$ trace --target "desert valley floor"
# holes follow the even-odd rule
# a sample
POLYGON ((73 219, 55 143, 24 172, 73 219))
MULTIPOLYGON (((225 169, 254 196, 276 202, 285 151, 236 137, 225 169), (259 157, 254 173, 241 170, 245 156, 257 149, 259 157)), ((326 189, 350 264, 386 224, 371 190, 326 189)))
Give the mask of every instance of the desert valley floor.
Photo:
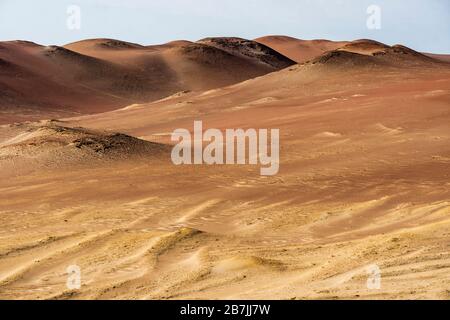
POLYGON ((267 37, 247 42, 234 39, 206 39, 196 43, 176 42, 160 46, 143 47, 117 41, 95 40, 50 48, 22 42, 0 43, 0 215, 0 299, 367 299, 450 299, 450 65, 446 57, 421 54, 403 46, 387 46, 369 39, 351 42, 303 41, 285 37, 267 37), (257 165, 176 166, 172 164, 170 133, 177 128, 192 129, 194 120, 202 120, 205 128, 280 128, 280 172, 274 176, 261 176, 257 165), (82 286, 78 291, 66 288, 67 268, 71 264, 80 266, 82 286), (367 288, 368 268, 376 264, 381 273, 381 289, 367 288), (56 80, 49 74, 63 74, 66 69, 75 77, 56 80), (156 79, 147 75, 153 69, 156 79), (217 68, 210 61, 221 61, 217 68))

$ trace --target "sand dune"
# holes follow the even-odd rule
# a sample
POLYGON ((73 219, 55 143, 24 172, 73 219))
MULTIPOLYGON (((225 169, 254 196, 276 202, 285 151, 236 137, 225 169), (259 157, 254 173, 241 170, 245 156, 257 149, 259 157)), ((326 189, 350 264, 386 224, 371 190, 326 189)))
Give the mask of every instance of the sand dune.
POLYGON ((394 54, 398 54, 411 55, 402 57, 395 62, 403 62, 412 56, 417 59, 427 60, 427 57, 444 62, 448 62, 447 55, 422 54, 404 46, 400 45, 389 46, 380 42, 368 39, 362 39, 351 41, 310 40, 302 40, 290 37, 282 36, 268 36, 255 39, 255 41, 264 44, 294 60, 299 63, 304 63, 319 58, 324 55, 327 56, 330 52, 341 51, 372 56, 383 55, 388 54, 390 60, 394 54))
POLYGON ((5 172, 4 176, 8 175, 23 174, 40 170, 54 168, 60 169, 65 168, 73 168, 74 166, 87 167, 97 162, 120 161, 132 161, 136 159, 145 159, 149 161, 169 155, 171 147, 160 144, 141 140, 124 134, 68 127, 55 121, 42 121, 37 123, 32 123, 14 126, 9 126, 8 135, 0 144, 0 161, 2 168, 5 172))
POLYGON ((233 55, 236 55, 247 59, 247 60, 263 64, 275 70, 283 69, 294 64, 295 62, 276 51, 264 45, 257 42, 239 38, 208 38, 198 41, 198 43, 205 44, 225 51, 233 55))
POLYGON ((93 82, 103 86, 101 79, 95 78, 93 74, 97 73, 101 75, 106 72, 118 76, 117 70, 110 70, 110 64, 57 47, 45 47, 32 43, 15 41, 0 43, 0 58, 8 66, 0 68, 0 83, 2 100, 0 100, 1 114, 1 123, 7 123, 22 120, 57 117, 63 115, 73 115, 95 111, 106 111, 113 107, 118 107, 128 100, 114 95, 110 92, 100 90, 92 87, 93 82))
POLYGON ((242 54, 236 50, 231 53, 223 49, 229 44, 225 41, 222 49, 200 42, 177 41, 157 46, 144 46, 111 39, 92 39, 69 44, 63 47, 53 46, 44 47, 33 43, 17 41, 0 43, 0 85, 2 98, 0 102, 0 123, 9 123, 17 121, 57 118, 79 114, 91 114, 115 109, 136 103, 153 101, 184 90, 206 90, 224 86, 276 71, 294 63, 288 59, 267 47, 264 54, 251 56, 242 54))
MULTIPOLYGON (((450 257, 448 247, 450 232, 450 132, 449 128, 450 68, 448 64, 401 46, 389 46, 365 40, 323 52, 298 65, 212 90, 179 92, 163 99, 103 113, 66 118, 59 121, 47 121, 0 126, 0 164, 3 168, 12 159, 6 170, 1 170, 0 189, 0 297, 15 299, 35 298, 46 299, 364 299, 448 299, 450 257), (277 176, 263 177, 256 166, 174 166, 167 152, 171 132, 178 128, 192 129, 193 120, 202 120, 205 128, 280 128, 280 172, 277 176), (74 263, 81 268, 82 285, 80 290, 68 290, 66 268, 74 263), (368 273, 375 266, 381 271, 381 289, 367 287, 368 273)), ((151 49, 175 60, 181 54, 208 61, 212 56, 229 57, 242 61, 259 57, 256 66, 268 68, 264 49, 245 42, 239 54, 232 55, 242 40, 231 39, 225 51, 221 39, 151 49)), ((124 51, 145 52, 145 48, 121 44, 116 48, 100 46, 109 56, 94 58, 111 64, 124 51)))
POLYGON ((299 63, 305 62, 314 58, 322 54, 327 51, 334 50, 347 44, 347 41, 332 41, 320 39, 316 40, 303 40, 285 36, 265 36, 254 40, 259 43, 263 44, 275 50, 299 63))

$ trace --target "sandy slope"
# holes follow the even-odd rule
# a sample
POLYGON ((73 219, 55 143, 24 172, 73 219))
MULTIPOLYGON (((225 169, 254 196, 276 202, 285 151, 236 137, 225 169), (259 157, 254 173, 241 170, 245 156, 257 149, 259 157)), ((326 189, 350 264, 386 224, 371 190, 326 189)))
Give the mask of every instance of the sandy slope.
POLYGON ((450 127, 450 67, 403 47, 383 47, 383 53, 358 53, 340 50, 327 53, 310 62, 220 89, 180 94, 153 103, 136 105, 112 112, 69 119, 59 122, 1 126, 0 131, 0 163, 2 167, 14 156, 16 166, 1 171, 0 190, 0 298, 50 298, 65 299, 107 298, 171 299, 184 298, 273 298, 277 299, 396 298, 450 298, 450 127), (113 133, 103 133, 105 129, 164 144, 169 143, 169 134, 176 128, 192 128, 193 120, 203 120, 205 128, 279 128, 281 135, 281 165, 279 175, 261 178, 258 166, 173 166, 164 146, 155 151, 130 148, 145 157, 128 156, 130 152, 104 153, 103 159, 71 144, 80 136, 109 141, 113 133), (80 265, 82 272, 82 290, 66 289, 66 267, 73 264, 80 265), (367 289, 367 267, 374 264, 381 269, 381 290, 367 289), (34 163, 25 159, 36 153, 33 148, 60 155, 56 158, 36 156, 34 163), (64 128, 61 132, 45 135, 56 128, 64 128), (79 160, 73 164, 74 154, 80 154, 79 160), (50 136, 59 143, 49 143, 50 136))

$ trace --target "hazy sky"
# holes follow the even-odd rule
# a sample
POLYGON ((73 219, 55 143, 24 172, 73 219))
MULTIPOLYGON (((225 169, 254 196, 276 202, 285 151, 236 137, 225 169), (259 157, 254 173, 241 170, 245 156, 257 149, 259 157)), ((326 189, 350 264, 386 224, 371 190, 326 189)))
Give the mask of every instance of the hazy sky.
POLYGON ((450 53, 450 0, 444 0, 146 0, 0 0, 0 40, 24 39, 43 44, 55 44, 59 45, 83 39, 104 37, 113 38, 144 44, 156 44, 178 39, 196 40, 210 36, 237 36, 250 39, 265 35, 280 34, 305 39, 324 38, 334 40, 350 40, 362 38, 371 38, 391 45, 400 43, 421 51, 450 53), (81 28, 72 30, 67 27, 67 7, 76 4, 81 10, 81 28), (370 5, 377 5, 381 10, 381 29, 369 29, 366 24, 369 15, 366 11, 370 5))

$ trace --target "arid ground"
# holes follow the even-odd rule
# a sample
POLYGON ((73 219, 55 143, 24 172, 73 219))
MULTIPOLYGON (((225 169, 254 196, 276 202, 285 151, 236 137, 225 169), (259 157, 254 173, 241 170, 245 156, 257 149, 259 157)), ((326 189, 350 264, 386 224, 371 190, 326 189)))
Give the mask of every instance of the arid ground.
POLYGON ((450 65, 448 56, 423 54, 400 45, 389 46, 370 40, 335 42, 323 40, 307 41, 272 35, 254 41, 232 38, 211 38, 196 42, 178 41, 158 46, 145 46, 107 39, 86 40, 61 47, 45 47, 26 42, 1 42, 0 50, 0 299, 450 299, 450 65), (280 130, 280 172, 274 176, 260 176, 260 165, 174 165, 171 160, 171 133, 178 128, 193 129, 194 120, 202 120, 205 128, 276 128, 280 130), (67 266, 78 265, 81 271, 81 289, 67 288, 67 266), (373 266, 380 269, 380 288, 366 286, 373 266))

